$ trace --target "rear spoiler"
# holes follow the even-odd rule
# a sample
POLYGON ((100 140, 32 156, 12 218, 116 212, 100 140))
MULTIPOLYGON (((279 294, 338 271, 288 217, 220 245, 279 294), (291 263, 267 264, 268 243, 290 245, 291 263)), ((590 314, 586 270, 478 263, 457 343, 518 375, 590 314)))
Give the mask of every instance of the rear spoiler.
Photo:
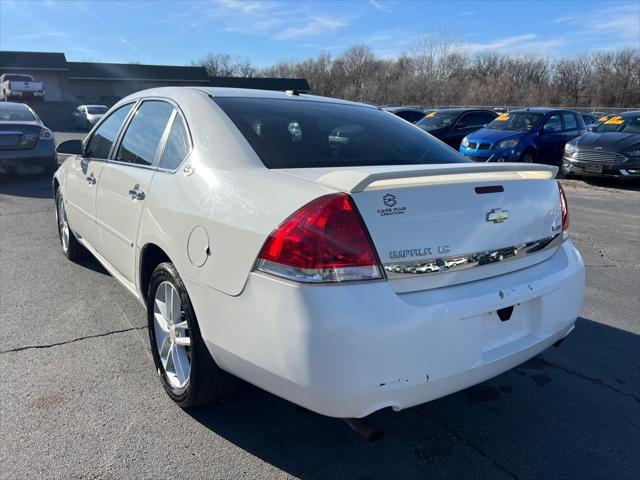
POLYGON ((324 175, 318 179, 318 183, 324 186, 348 193, 352 193, 395 187, 404 187, 417 185, 451 183, 467 183, 477 181, 532 179, 554 179, 559 169, 554 166, 535 164, 509 163, 463 163, 461 164, 439 164, 426 167, 424 165, 416 166, 371 167, 354 170, 337 170, 324 175))

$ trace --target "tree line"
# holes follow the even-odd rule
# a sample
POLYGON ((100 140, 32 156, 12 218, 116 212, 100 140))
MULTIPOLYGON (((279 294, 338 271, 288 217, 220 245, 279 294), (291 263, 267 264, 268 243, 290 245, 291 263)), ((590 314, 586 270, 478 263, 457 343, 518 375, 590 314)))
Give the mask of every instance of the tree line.
POLYGON ((335 57, 326 52, 303 60, 286 60, 267 67, 257 68, 248 59, 235 59, 227 54, 210 54, 192 64, 203 66, 211 76, 307 78, 314 94, 382 105, 419 105, 435 107, 453 105, 534 106, 540 105, 590 108, 603 107, 627 108, 640 106, 640 49, 628 48, 607 52, 588 53, 558 58, 529 53, 504 53, 493 51, 470 52, 459 44, 439 35, 427 35, 410 51, 391 59, 377 57, 368 45, 354 45, 335 57))

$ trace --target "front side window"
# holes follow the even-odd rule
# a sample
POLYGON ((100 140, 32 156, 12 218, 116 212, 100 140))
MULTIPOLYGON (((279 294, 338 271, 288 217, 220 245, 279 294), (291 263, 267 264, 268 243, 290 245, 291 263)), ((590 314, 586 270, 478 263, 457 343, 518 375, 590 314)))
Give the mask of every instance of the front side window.
POLYGON ((530 112, 508 112, 501 114, 488 124, 486 128, 498 130, 530 131, 536 129, 543 118, 545 114, 530 112))
POLYGON ((168 136, 162 157, 160 167, 169 170, 176 170, 190 151, 190 143, 187 129, 182 118, 178 115, 176 115, 168 136))
POLYGON ((548 118, 543 128, 544 132, 558 132, 562 130, 562 123, 560 114, 555 114, 548 118))
POLYGON ((107 112, 108 108, 105 106, 90 106, 85 108, 89 114, 104 114, 107 112))
POLYGON ((578 129, 578 123, 576 117, 572 114, 568 113, 564 113, 566 114, 563 114, 564 126, 565 130, 573 130, 578 129))
POLYGON ((168 121, 173 111, 173 106, 167 102, 151 100, 143 102, 134 115, 128 126, 116 156, 116 160, 120 162, 149 166, 153 164, 154 157, 168 121))
POLYGON ((94 158, 107 159, 112 146, 121 127, 132 107, 134 103, 130 103, 119 108, 112 113, 99 127, 88 142, 86 149, 86 156, 94 158))
POLYGON ((267 168, 297 168, 454 163, 468 163, 467 159, 428 134, 415 128, 409 123, 384 111, 364 106, 315 101, 256 98, 217 97, 213 99, 230 118, 251 145, 267 168))

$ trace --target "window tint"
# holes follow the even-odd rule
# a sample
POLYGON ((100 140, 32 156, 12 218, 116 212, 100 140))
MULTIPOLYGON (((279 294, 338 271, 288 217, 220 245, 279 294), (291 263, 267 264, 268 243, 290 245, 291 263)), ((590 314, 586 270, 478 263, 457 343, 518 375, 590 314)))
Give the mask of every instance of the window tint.
POLYGON ((423 118, 425 114, 415 111, 400 111, 396 113, 396 115, 412 123, 414 123, 423 118))
POLYGON ((22 104, 4 102, 0 102, 0 121, 35 121, 36 119, 29 108, 26 105, 22 104))
POLYGON ((88 157, 106 159, 118 133, 122 125, 134 103, 130 103, 121 107, 113 112, 99 127, 89 141, 86 151, 88 157))
POLYGON ((380 110, 368 107, 316 101, 275 99, 218 97, 214 99, 236 125, 268 168, 295 168, 345 166, 462 163, 469 162, 464 157, 426 133, 415 128, 407 122, 380 110))
POLYGON ((544 132, 557 132, 562 130, 561 118, 560 114, 555 114, 548 118, 544 126, 544 132))
POLYGON ((565 130, 574 130, 578 128, 578 123, 576 117, 572 114, 568 113, 564 113, 566 114, 563 114, 564 126, 565 130))
POLYGON ((501 114, 488 124, 487 128, 491 129, 502 130, 530 131, 536 128, 544 116, 542 113, 524 112, 506 112, 501 114))
POLYGON ((189 138, 186 127, 182 119, 179 115, 176 115, 167 139, 160 166, 163 168, 170 170, 175 170, 182 162, 189 152, 190 148, 189 138))
POLYGON ((459 122, 461 122, 465 127, 469 127, 482 126, 492 121, 495 117, 494 115, 483 112, 471 112, 464 115, 459 122))
POLYGON ((479 125, 485 125, 489 123, 495 119, 497 115, 487 112, 479 112, 478 115, 479 125))
POLYGON ((173 106, 167 102, 159 101, 145 101, 135 113, 131 121, 128 126, 116 156, 116 160, 122 162, 148 166, 152 165, 158 145, 163 134, 168 121, 173 111, 173 106))

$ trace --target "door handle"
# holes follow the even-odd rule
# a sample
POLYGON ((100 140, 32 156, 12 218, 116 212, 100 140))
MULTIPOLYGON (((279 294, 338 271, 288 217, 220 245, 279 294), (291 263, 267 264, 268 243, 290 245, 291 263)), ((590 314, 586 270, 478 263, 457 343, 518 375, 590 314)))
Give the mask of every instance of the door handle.
POLYGON ((139 189, 139 185, 136 184, 133 188, 129 190, 129 194, 133 200, 143 200, 145 197, 145 193, 141 190, 139 189))
POLYGON ((91 185, 95 185, 96 183, 96 179, 93 173, 91 173, 91 174, 85 177, 88 184, 91 185))

